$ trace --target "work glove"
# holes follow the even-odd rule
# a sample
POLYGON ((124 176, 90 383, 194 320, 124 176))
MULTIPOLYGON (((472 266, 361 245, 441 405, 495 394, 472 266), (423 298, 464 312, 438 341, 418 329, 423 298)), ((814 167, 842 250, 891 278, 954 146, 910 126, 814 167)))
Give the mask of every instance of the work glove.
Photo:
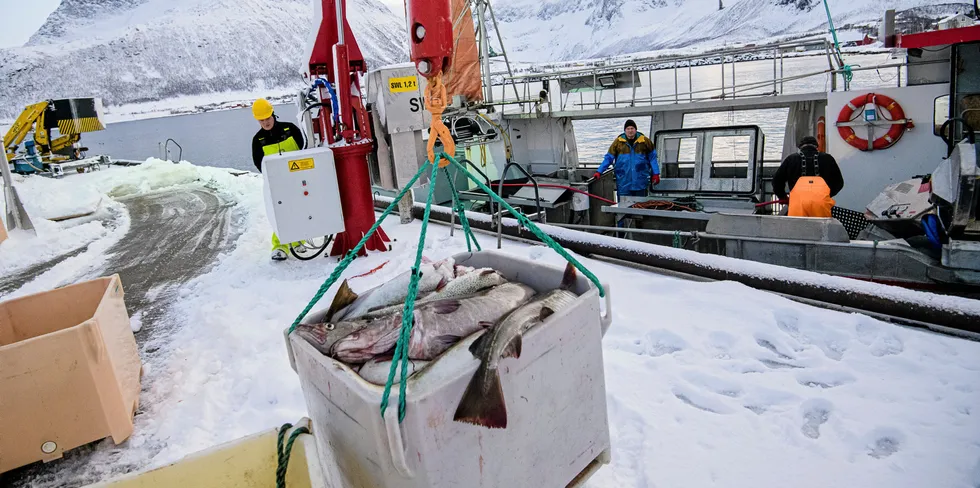
POLYGON ((595 172, 593 176, 593 179, 597 180, 601 178, 601 173, 599 172, 595 172))
POLYGON ((660 176, 659 174, 655 174, 651 176, 651 184, 654 185, 658 185, 660 182, 660 176))

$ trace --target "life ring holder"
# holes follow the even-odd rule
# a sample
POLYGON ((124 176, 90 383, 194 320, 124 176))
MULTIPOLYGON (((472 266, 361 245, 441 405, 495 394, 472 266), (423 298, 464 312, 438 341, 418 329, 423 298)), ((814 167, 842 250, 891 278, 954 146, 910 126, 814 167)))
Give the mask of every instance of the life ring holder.
POLYGON ((854 98, 844 106, 839 114, 836 124, 840 136, 850 145, 862 151, 867 151, 887 149, 897 143, 905 132, 914 127, 913 121, 907 118, 901 105, 893 99, 885 95, 869 93, 854 98), (861 120, 854 120, 866 112, 858 110, 870 104, 875 106, 874 117, 861 120), (886 134, 872 140, 874 128, 889 127, 886 134), (866 127, 869 135, 867 139, 858 136, 854 127, 866 127), (881 111, 888 112, 886 117, 881 111), (883 120, 878 120, 879 114, 883 120), (854 116, 857 111, 858 117, 854 116))

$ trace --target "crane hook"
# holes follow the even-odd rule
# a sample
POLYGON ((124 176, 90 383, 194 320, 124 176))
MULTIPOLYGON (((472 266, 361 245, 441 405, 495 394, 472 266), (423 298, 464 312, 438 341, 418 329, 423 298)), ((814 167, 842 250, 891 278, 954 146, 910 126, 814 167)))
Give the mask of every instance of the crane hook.
MULTIPOLYGON (((423 106, 433 115, 430 125, 429 140, 427 146, 427 152, 430 163, 435 161, 434 147, 437 138, 442 142, 445 153, 449 155, 455 154, 455 145, 450 132, 443 122, 441 117, 447 105, 447 93, 446 88, 442 81, 442 73, 440 72, 429 78, 424 94, 425 101, 423 106)), ((450 160, 443 158, 439 163, 440 168, 448 166, 450 160)))

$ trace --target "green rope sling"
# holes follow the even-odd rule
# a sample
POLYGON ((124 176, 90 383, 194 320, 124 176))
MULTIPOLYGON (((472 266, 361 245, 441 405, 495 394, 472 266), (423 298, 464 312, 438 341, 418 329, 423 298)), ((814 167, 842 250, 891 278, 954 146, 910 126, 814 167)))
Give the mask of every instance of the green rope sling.
MULTIPOLYGON (((293 323, 289 330, 291 334, 313 307, 336 281, 380 225, 392 212, 398 203, 426 170, 430 170, 430 182, 418 245, 407 296, 402 314, 402 325, 380 405, 380 412, 383 418, 388 406, 395 373, 400 364, 401 372, 399 390, 399 423, 404 420, 406 408, 406 393, 408 358, 408 348, 414 321, 414 306, 417 296, 419 282, 421 278, 420 266, 430 214, 432 201, 440 159, 445 159, 456 166, 494 200, 508 210, 518 221, 590 279, 598 289, 600 297, 605 297, 605 290, 595 275, 528 219, 471 174, 468 170, 452 157, 444 153, 439 153, 433 162, 424 164, 410 181, 404 187, 360 241, 337 266, 293 323)), ((480 247, 467 220, 457 189, 450 179, 449 183, 453 193, 454 209, 458 214, 467 239, 467 247, 471 252, 470 238, 480 251, 480 247)), ((448 166, 443 170, 449 180, 448 166)))

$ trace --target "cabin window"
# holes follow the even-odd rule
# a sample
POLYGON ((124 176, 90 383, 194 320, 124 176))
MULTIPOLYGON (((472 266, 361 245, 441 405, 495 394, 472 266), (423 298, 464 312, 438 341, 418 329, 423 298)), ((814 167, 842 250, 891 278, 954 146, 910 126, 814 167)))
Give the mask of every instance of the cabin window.
POLYGON ((693 178, 695 174, 695 159, 697 148, 697 138, 693 137, 668 137, 663 140, 662 147, 658 148, 658 161, 660 165, 663 178, 693 178))
POLYGON ((949 95, 944 95, 935 99, 934 108, 934 135, 941 136, 940 132, 943 124, 948 120, 949 112, 949 102, 950 98, 949 95))
POLYGON ((712 138, 711 167, 711 178, 747 178, 748 172, 749 157, 751 146, 751 137, 747 135, 741 136, 716 136, 712 138))

